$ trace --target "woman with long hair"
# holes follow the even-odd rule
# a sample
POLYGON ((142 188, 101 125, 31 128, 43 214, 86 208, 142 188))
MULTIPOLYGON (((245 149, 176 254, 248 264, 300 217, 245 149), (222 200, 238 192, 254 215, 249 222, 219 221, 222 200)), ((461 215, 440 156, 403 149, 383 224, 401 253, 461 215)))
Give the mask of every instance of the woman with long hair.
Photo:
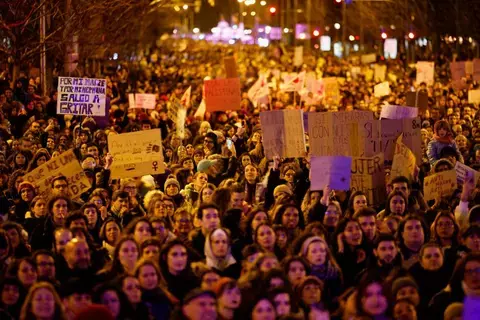
POLYGON ((112 260, 109 265, 99 272, 99 275, 105 280, 111 280, 115 278, 124 274, 133 274, 135 266, 139 257, 139 247, 137 243, 133 237, 125 236, 119 240, 115 247, 113 255, 112 260))
POLYGON ((63 310, 63 305, 53 285, 47 282, 38 282, 31 287, 26 298, 20 314, 20 320, 68 320, 63 310))
POLYGON ((30 162, 28 166, 27 172, 30 172, 37 168, 45 163, 50 160, 51 157, 49 152, 45 149, 39 149, 35 154, 30 162))
POLYGON ((108 251, 110 258, 114 259, 113 258, 116 245, 121 236, 122 228, 121 224, 113 217, 108 217, 105 221, 100 229, 99 236, 102 241, 102 246, 108 251))

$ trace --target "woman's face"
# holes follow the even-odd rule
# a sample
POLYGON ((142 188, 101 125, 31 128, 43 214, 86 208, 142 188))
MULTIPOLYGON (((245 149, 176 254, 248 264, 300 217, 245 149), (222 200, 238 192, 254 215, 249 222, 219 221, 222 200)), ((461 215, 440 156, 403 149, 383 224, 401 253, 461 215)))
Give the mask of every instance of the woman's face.
POLYGON ((320 193, 315 191, 316 192, 311 192, 310 195, 310 205, 315 205, 319 201, 321 197, 320 198, 320 193))
POLYGON ((128 183, 130 184, 126 184, 123 189, 124 189, 124 191, 128 192, 129 196, 131 197, 135 197, 137 193, 137 187, 135 183, 128 183))
POLYGON ((17 229, 15 228, 11 228, 13 229, 10 229, 6 232, 8 237, 10 241, 11 246, 15 249, 19 246, 20 242, 20 236, 17 229))
POLYGON ((455 230, 453 220, 448 217, 441 217, 437 220, 436 225, 436 232, 440 239, 451 239, 453 235, 455 230))
POLYGON ((397 294, 395 298, 397 300, 404 299, 408 299, 412 301, 417 307, 420 302, 420 297, 418 291, 415 287, 411 286, 405 286, 398 290, 397 294))
POLYGON ((294 286, 299 283, 305 276, 306 278, 306 271, 304 265, 299 261, 294 261, 290 263, 287 275, 289 280, 294 286))
POLYGON ((249 165, 251 164, 251 160, 250 156, 243 156, 242 159, 242 166, 245 168, 249 165))
POLYGON ((406 206, 405 201, 403 197, 399 195, 396 195, 392 197, 390 201, 390 211, 394 214, 399 215, 403 215, 406 206))
POLYGON ((30 188, 23 188, 20 193, 22 200, 26 202, 30 202, 33 198, 34 196, 34 191, 30 188))
POLYGON ((201 188, 202 187, 207 183, 208 183, 208 177, 206 173, 198 173, 196 178, 195 180, 195 184, 199 187, 201 188))
POLYGON ((148 223, 144 221, 141 221, 137 223, 135 227, 133 236, 136 242, 140 245, 144 241, 152 236, 152 232, 151 227, 148 223))
POLYGON ((310 264, 314 266, 321 266, 325 264, 327 256, 327 247, 324 242, 318 241, 314 241, 308 246, 307 251, 307 255, 306 257, 310 264))
POLYGON ((287 182, 292 183, 294 182, 295 172, 294 170, 290 169, 285 172, 284 178, 287 182))
POLYGON ((362 306, 364 310, 368 315, 373 316, 383 315, 386 311, 388 306, 387 300, 383 293, 383 289, 379 283, 371 283, 366 289, 364 296, 361 300, 362 302, 362 306))
POLYGON ((268 272, 269 271, 274 268, 277 268, 279 264, 278 259, 275 257, 268 257, 264 258, 260 265, 260 271, 264 273, 268 272))
POLYGON ((112 245, 115 244, 119 237, 120 233, 120 229, 117 223, 113 221, 107 223, 106 228, 105 226, 106 232, 105 231, 107 242, 112 245))
POLYGON ((257 178, 258 174, 258 173, 257 169, 253 166, 251 165, 247 165, 245 168, 245 178, 249 181, 253 181, 257 178))
POLYGON ((26 159, 26 157, 22 154, 18 153, 20 154, 17 154, 15 158, 15 163, 20 166, 21 166, 25 165, 26 159))
POLYGON ((189 159, 188 159, 183 162, 183 167, 187 169, 192 170, 194 169, 194 164, 193 160, 189 159))
POLYGON ((366 196, 362 195, 358 195, 354 197, 353 206, 354 212, 357 212, 359 209, 367 206, 367 201, 366 196))
POLYGON ((257 227, 262 223, 267 223, 268 221, 268 217, 266 213, 262 211, 260 211, 256 213, 251 223, 252 230, 256 230, 257 227))
POLYGON ((45 156, 42 156, 38 158, 37 161, 37 166, 40 166, 44 164, 47 160, 45 156))
POLYGON ((166 217, 166 213, 164 209, 164 205, 162 200, 160 199, 156 199, 155 202, 153 209, 153 216, 162 218, 166 217))
POLYGON ((235 286, 234 288, 224 290, 218 301, 219 305, 220 305, 232 310, 238 309, 241 303, 241 292, 239 288, 235 286))
POLYGON ((160 255, 160 248, 156 245, 149 245, 143 249, 142 256, 143 257, 149 260, 154 261, 159 261, 160 255))
POLYGON ((338 225, 339 217, 339 212, 337 211, 337 207, 334 205, 328 205, 327 209, 324 216, 323 222, 326 227, 336 227, 337 223, 338 225))
POLYGON ((124 279, 122 286, 122 290, 127 297, 130 303, 135 304, 137 304, 141 302, 141 289, 139 281, 137 278, 129 276, 124 279))
POLYGON ((211 202, 212 200, 212 195, 214 191, 212 189, 208 188, 204 188, 202 191, 202 196, 203 202, 211 202))
POLYGON ((302 291, 302 300, 305 304, 310 305, 315 304, 320 302, 321 298, 321 290, 319 286, 317 284, 313 283, 308 283, 310 284, 305 285, 302 291))
POLYGON ((266 225, 263 225, 258 228, 257 233, 257 242, 261 247, 266 249, 269 250, 273 250, 275 243, 276 239, 275 238, 275 234, 273 230, 270 226, 266 225))
POLYGON ((440 128, 438 131, 438 133, 439 137, 444 138, 447 134, 447 130, 444 128, 440 128))
POLYGON ((162 221, 157 221, 152 223, 152 226, 155 232, 155 237, 156 237, 163 243, 168 236, 169 232, 168 228, 166 227, 164 222, 162 221))
POLYGON ((132 241, 128 240, 129 241, 124 241, 121 245, 119 251, 119 257, 118 257, 120 262, 124 268, 130 271, 133 270, 133 269, 138 258, 138 249, 136 244, 132 241))
POLYGON ((19 288, 15 285, 9 284, 5 284, 2 291, 1 296, 1 301, 3 305, 8 306, 6 307, 15 305, 18 301, 20 296, 19 288))
POLYGON ((281 316, 289 314, 291 310, 291 305, 290 298, 289 294, 285 293, 280 293, 275 296, 273 300, 275 305, 277 316, 281 316))
POLYGON ((347 223, 347 224, 344 231, 345 240, 347 244, 353 246, 357 246, 361 244, 362 240, 362 234, 361 229, 358 223, 353 221, 351 221, 347 223))
POLYGON ((187 251, 185 247, 181 245, 174 245, 169 251, 167 255, 167 262, 168 268, 170 273, 174 274, 178 274, 184 270, 186 269, 188 258, 187 251))
POLYGON ((423 253, 421 257, 420 262, 422 266, 425 270, 434 271, 439 270, 443 265, 444 260, 443 255, 440 248, 434 247, 426 247, 423 251, 423 253))
POLYGON ((480 252, 480 235, 474 233, 470 235, 465 239, 465 244, 467 248, 471 250, 473 252, 480 252))
POLYGON ((203 154, 199 153, 195 153, 193 157, 196 164, 198 164, 201 160, 205 159, 204 158, 203 154))
POLYGON ((107 290, 102 294, 101 299, 101 304, 107 307, 112 315, 115 319, 120 315, 121 306, 120 304, 120 300, 117 293, 113 290, 107 290))
POLYGON ((298 226, 299 220, 299 210, 294 207, 288 207, 285 211, 282 217, 282 225, 288 229, 294 229, 298 226))
POLYGON ((142 288, 146 290, 152 290, 158 286, 159 282, 158 273, 157 275, 156 269, 151 265, 147 264, 140 268, 138 276, 139 283, 141 287, 142 288))
POLYGON ((278 230, 275 232, 276 238, 276 243, 281 250, 286 249, 288 242, 288 237, 285 231, 283 230, 278 230))
POLYGON ((36 270, 30 263, 26 261, 22 261, 19 266, 18 272, 17 274, 18 278, 22 284, 26 287, 28 287, 32 285, 37 279, 37 275, 36 270))
POLYGON ((84 210, 84 214, 87 218, 89 227, 94 227, 96 224, 98 220, 97 212, 95 208, 87 208, 84 210))
POLYGON ((252 320, 273 320, 276 318, 276 314, 275 309, 271 302, 265 299, 261 299, 263 300, 258 301, 254 308, 253 308, 251 316, 252 320))
POLYGON ((53 293, 49 290, 45 288, 40 288, 35 291, 32 297, 32 312, 36 319, 52 319, 55 313, 55 301, 53 293))
POLYGON ((210 239, 212 251, 214 256, 218 258, 224 258, 227 256, 229 248, 229 244, 227 235, 223 232, 216 232, 216 233, 212 235, 210 239))

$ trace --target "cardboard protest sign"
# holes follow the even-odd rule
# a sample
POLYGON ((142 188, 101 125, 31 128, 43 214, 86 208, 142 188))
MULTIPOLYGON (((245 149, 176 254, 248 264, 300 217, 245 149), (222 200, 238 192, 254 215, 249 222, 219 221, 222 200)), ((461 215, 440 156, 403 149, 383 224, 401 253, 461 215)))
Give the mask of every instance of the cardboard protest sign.
POLYGON ((416 63, 416 68, 417 72, 416 79, 417 84, 424 82, 428 85, 432 85, 434 82, 434 62, 424 61, 420 61, 416 63))
POLYGON ((380 153, 372 157, 352 157, 351 178, 351 182, 350 187, 352 192, 361 191, 366 194, 369 205, 375 205, 383 203, 386 198, 384 163, 383 153, 380 153))
POLYGON ((363 156, 371 143, 365 128, 369 128, 367 123, 373 121, 373 113, 369 111, 352 111, 348 112, 308 113, 308 127, 310 150, 311 154, 317 156, 363 156))
POLYGON ((317 157, 313 156, 310 161, 310 172, 311 190, 321 190, 328 185, 333 190, 346 190, 350 189, 350 184, 352 160, 352 157, 334 156, 317 157))
POLYGON ((306 151, 303 120, 302 110, 279 110, 275 111, 260 112, 260 119, 262 130, 264 152, 267 158, 271 160, 274 156, 287 157, 300 157, 304 156, 306 151))
POLYGON ((395 119, 416 118, 418 115, 418 108, 416 108, 405 106, 387 105, 383 105, 381 111, 380 118, 387 119, 395 119))
POLYGON ((375 64, 374 67, 374 77, 375 81, 381 82, 385 81, 387 69, 387 66, 385 65, 375 64))
POLYGON ((472 104, 476 103, 480 103, 480 90, 476 89, 478 90, 469 90, 468 93, 468 103, 472 103, 472 104))
POLYGON ((376 62, 376 58, 377 58, 375 53, 371 53, 373 54, 365 54, 361 56, 361 63, 363 64, 367 64, 376 62))
POLYGON ((403 136, 404 135, 400 135, 397 140, 395 147, 395 151, 394 155, 393 162, 390 174, 390 179, 397 178, 395 177, 402 176, 407 177, 411 182, 413 179, 416 163, 416 158, 412 151, 402 142, 403 136))
POLYGON ((83 193, 87 191, 92 187, 72 149, 70 149, 61 154, 57 157, 53 158, 47 162, 28 173, 23 178, 24 180, 34 184, 37 189, 38 194, 48 196, 51 189, 50 185, 53 178, 62 175, 66 177, 68 181, 69 195, 74 199, 78 198, 83 193))
POLYGON ((361 71, 361 67, 357 66, 353 66, 350 71, 351 73, 352 78, 354 78, 354 79, 358 77, 359 74, 360 76, 362 69, 361 71))
POLYGON ((465 73, 468 75, 473 75, 474 68, 473 63, 473 61, 465 61, 465 73))
POLYGON ((195 118, 201 118, 203 121, 206 110, 206 107, 204 99, 203 98, 199 106, 194 115, 195 118))
POLYGON ((324 97, 328 99, 331 99, 333 103, 335 103, 339 102, 341 98, 340 91, 340 87, 336 77, 329 77, 327 78, 323 78, 324 92, 324 97))
POLYGON ((182 106, 182 107, 178 109, 177 114, 176 130, 177 134, 180 139, 184 139, 185 137, 185 123, 186 117, 187 111, 186 113, 186 108, 182 106))
POLYGON ((299 46, 295 47, 295 48, 293 64, 297 67, 302 65, 303 63, 303 46, 299 46))
POLYGON ((312 190, 322 190, 328 185, 333 190, 346 190, 350 189, 350 170, 352 167, 352 157, 347 157, 338 156, 336 157, 312 157, 310 160, 310 179, 311 183, 310 188, 312 190))
POLYGON ((468 166, 458 161, 457 161, 455 166, 455 170, 457 175, 457 183, 459 188, 464 185, 466 178, 467 173, 469 177, 473 177, 476 186, 480 178, 480 172, 479 172, 468 166))
POLYGON ((452 194, 457 187, 457 180, 456 169, 441 172, 425 177, 424 182, 424 197, 426 201, 434 200, 443 196, 447 196, 452 194))
POLYGON ((420 91, 416 91, 418 92, 407 92, 406 95, 406 106, 415 107, 416 107, 421 110, 424 111, 427 109, 428 105, 428 96, 426 92, 420 91))
POLYGON ((473 80, 476 81, 480 81, 480 59, 474 59, 473 62, 473 80))
POLYGON ((466 76, 466 69, 465 62, 463 61, 459 62, 452 62, 450 63, 450 67, 451 75, 453 80, 459 80, 464 77, 466 76))
POLYGON ((138 177, 151 174, 159 174, 164 172, 164 162, 162 148, 161 134, 160 129, 154 129, 152 130, 140 131, 108 136, 108 144, 109 150, 114 159, 111 169, 111 177, 115 179, 124 178, 129 178, 138 177))
POLYGON ((210 112, 215 111, 237 110, 240 109, 241 97, 240 89, 241 87, 239 78, 229 78, 227 79, 222 79, 208 80, 204 82, 206 110, 210 112))
POLYGON ((422 155, 420 134, 421 124, 420 118, 416 118, 412 119, 399 119, 395 120, 387 119, 381 120, 381 140, 379 145, 375 143, 374 150, 378 152, 383 151, 386 165, 391 165, 393 160, 395 150, 395 146, 398 136, 403 133, 403 143, 412 151, 416 158, 417 165, 421 164, 422 155))
POLYGON ((386 96, 390 94, 390 90, 389 83, 390 82, 386 81, 384 82, 383 82, 374 86, 374 96, 377 97, 381 97, 386 96))
POLYGON ((57 114, 66 114, 90 116, 105 116, 106 88, 106 80, 104 79, 81 78, 67 77, 59 77, 58 82, 58 87, 57 114))
POLYGON ((128 95, 129 103, 129 108, 151 109, 155 109, 156 103, 156 98, 155 94, 130 94, 128 95))

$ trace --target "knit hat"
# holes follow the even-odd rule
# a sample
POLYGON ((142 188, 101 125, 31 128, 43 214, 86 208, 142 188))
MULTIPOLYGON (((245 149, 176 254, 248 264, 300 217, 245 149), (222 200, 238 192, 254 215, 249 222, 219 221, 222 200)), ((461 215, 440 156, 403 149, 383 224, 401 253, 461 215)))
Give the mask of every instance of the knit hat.
POLYGON ((322 281, 315 276, 307 276, 302 279, 302 281, 295 286, 295 292, 297 295, 298 296, 302 296, 302 292, 305 286, 309 284, 314 284, 319 286, 322 291, 324 287, 323 281, 322 281))
POLYGON ((214 160, 202 159, 197 165, 197 172, 206 172, 208 169, 209 168, 215 164, 215 162, 214 160))
POLYGON ((199 297, 204 296, 209 296, 215 299, 216 299, 216 296, 214 292, 210 290, 204 290, 200 288, 196 288, 192 290, 184 297, 183 301, 183 305, 185 305, 189 303, 191 301, 199 297))
POLYGON ((164 190, 166 190, 168 186, 173 184, 176 185, 179 190, 181 189, 180 186, 179 182, 175 179, 174 178, 171 178, 167 179, 164 185, 164 190))
POLYGON ((35 191, 35 188, 33 184, 27 181, 24 181, 20 183, 17 190, 18 192, 19 193, 20 193, 22 189, 29 188, 33 191, 35 191))
POLYGON ((393 297, 395 297, 400 289, 407 287, 414 287, 418 292, 419 290, 418 286, 417 284, 413 278, 409 277, 399 277, 401 278, 397 278, 393 283, 392 287, 392 291, 393 297))
POLYGON ((114 320, 114 318, 112 314, 108 308, 106 306, 98 304, 93 304, 84 308, 75 316, 74 320, 114 320))
POLYGON ((461 318, 463 314, 463 303, 458 302, 454 302, 447 307, 444 313, 444 320, 451 320, 457 317, 459 317, 461 318))
POLYGON ((291 189, 288 185, 284 184, 277 186, 274 190, 274 197, 279 193, 285 193, 289 195, 292 195, 293 193, 291 189))

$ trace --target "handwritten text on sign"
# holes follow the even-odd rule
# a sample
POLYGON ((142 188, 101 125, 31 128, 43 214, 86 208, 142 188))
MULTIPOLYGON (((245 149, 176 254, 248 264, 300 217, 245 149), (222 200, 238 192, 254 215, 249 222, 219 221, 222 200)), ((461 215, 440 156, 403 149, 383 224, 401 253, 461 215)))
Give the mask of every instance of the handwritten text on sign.
POLYGON ((70 77, 59 77, 58 86, 57 114, 66 114, 92 116, 105 116, 106 86, 106 80, 104 79, 76 78, 70 77))
POLYGON ((365 193, 367 197, 369 205, 381 204, 386 198, 385 188, 384 158, 382 152, 373 157, 353 157, 351 171, 351 192, 360 191, 365 193))
POLYGON ((303 157, 306 150, 305 143, 303 119, 302 110, 280 110, 276 111, 261 112, 260 117, 262 130, 263 144, 265 155, 268 159, 272 159, 273 156, 288 157, 303 157))
POLYGON ((151 130, 141 131, 108 136, 108 145, 110 153, 113 155, 114 161, 111 170, 111 174, 112 178, 129 178, 152 174, 159 174, 164 172, 164 162, 162 150, 162 146, 160 129, 155 129, 151 130))
POLYGON ((156 103, 156 98, 155 94, 142 94, 138 93, 136 94, 130 94, 128 95, 129 103, 129 108, 151 109, 155 109, 156 103))
POLYGON ((416 160, 415 156, 411 150, 402 142, 403 138, 403 135, 400 135, 397 140, 390 176, 391 179, 401 176, 407 177, 411 181, 413 178, 414 172, 415 170, 416 160))
POLYGON ((228 78, 226 79, 221 79, 209 80, 204 82, 206 109, 208 112, 216 111, 237 110, 240 109, 241 100, 240 85, 240 78, 228 78))
POLYGON ((442 196, 447 196, 451 195, 453 191, 457 188, 457 176, 456 171, 457 170, 453 169, 448 171, 444 171, 436 174, 425 177, 424 182, 424 196, 427 201, 436 199, 442 196))
POLYGON ((52 178, 63 175, 67 178, 70 195, 73 199, 78 198, 82 193, 87 191, 91 186, 89 181, 81 167, 79 162, 74 154, 73 150, 68 150, 57 157, 53 158, 24 176, 24 180, 34 184, 37 188, 39 194, 46 195, 50 189, 52 178))

